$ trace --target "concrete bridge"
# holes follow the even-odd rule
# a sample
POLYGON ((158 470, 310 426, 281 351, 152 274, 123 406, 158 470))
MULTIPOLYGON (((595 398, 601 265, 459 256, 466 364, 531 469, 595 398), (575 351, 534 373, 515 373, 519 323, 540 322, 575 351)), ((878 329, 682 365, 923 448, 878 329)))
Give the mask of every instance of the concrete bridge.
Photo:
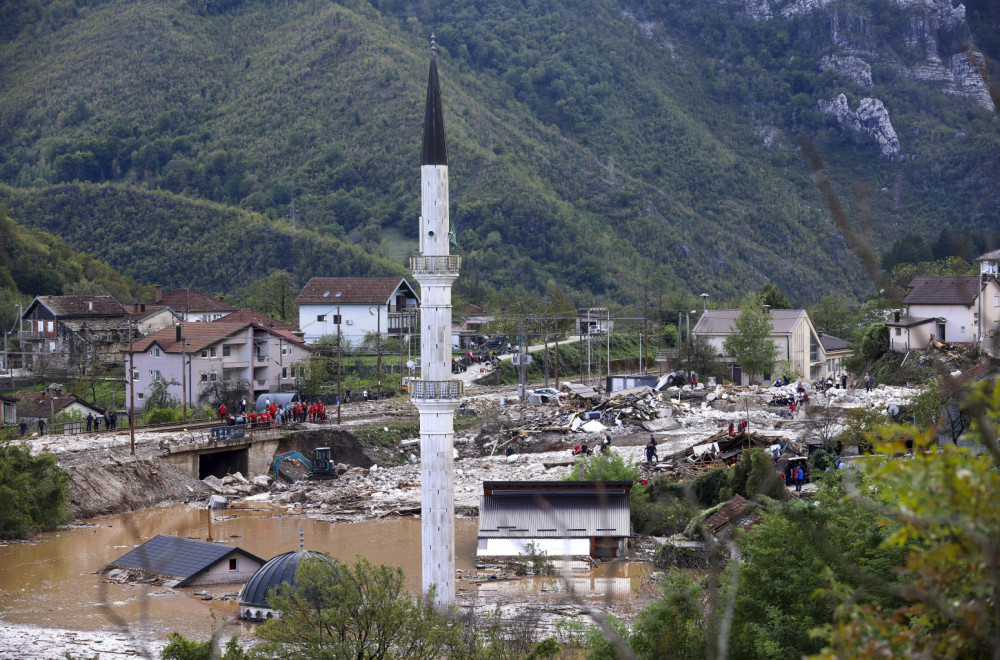
POLYGON ((256 429, 239 426, 219 426, 208 429, 195 431, 179 443, 166 446, 164 458, 197 479, 202 479, 211 475, 221 477, 238 471, 248 478, 267 474, 273 462, 273 458, 287 429, 279 428, 256 429))

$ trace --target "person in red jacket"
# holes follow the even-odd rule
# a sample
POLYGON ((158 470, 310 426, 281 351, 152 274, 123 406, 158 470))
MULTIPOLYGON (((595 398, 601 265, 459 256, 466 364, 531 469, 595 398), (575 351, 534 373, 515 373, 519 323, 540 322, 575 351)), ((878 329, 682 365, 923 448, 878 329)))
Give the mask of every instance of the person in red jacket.
POLYGON ((227 412, 227 408, 225 404, 221 404, 219 410, 219 418, 221 419, 225 419, 227 412))

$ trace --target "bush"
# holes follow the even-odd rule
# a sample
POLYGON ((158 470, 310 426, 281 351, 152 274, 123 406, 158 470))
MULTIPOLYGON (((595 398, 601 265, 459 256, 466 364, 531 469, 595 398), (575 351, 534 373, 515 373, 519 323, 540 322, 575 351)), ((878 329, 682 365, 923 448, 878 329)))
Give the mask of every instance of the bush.
POLYGON ((533 575, 552 575, 554 572, 553 562, 546 552, 539 550, 534 542, 529 542, 526 547, 527 553, 519 553, 515 563, 515 573, 520 576, 533 575))
POLYGON ((691 483, 692 491, 700 506, 706 508, 714 506, 724 499, 730 499, 726 496, 730 488, 732 471, 728 468, 718 467, 698 475, 691 483))
POLYGON ((26 538, 40 531, 51 529, 67 521, 68 516, 65 504, 69 496, 68 477, 59 467, 56 457, 47 453, 34 458, 24 447, 12 445, 0 446, 0 539, 26 538))
POLYGON ((775 470, 772 458, 768 452, 760 448, 753 448, 743 452, 732 473, 731 487, 733 493, 749 499, 762 495, 778 499, 787 499, 788 495, 782 480, 775 470))

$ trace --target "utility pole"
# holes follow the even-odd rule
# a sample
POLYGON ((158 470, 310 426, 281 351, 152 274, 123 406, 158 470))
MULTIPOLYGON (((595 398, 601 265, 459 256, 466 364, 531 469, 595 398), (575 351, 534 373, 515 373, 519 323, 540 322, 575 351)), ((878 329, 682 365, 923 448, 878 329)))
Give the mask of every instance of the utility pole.
POLYGON ((376 335, 377 349, 377 400, 381 400, 381 353, 380 336, 381 334, 380 329, 381 311, 379 307, 377 314, 377 331, 376 335))
POLYGON ((607 328, 606 337, 607 359, 607 372, 605 376, 610 377, 611 373, 610 346, 611 324, 610 307, 607 308, 607 328))
POLYGON ((130 433, 130 451, 131 455, 135 455, 134 414, 134 380, 135 372, 134 367, 133 336, 132 321, 130 317, 129 322, 129 367, 130 399, 129 413, 130 433))
POLYGON ((177 325, 177 339, 182 343, 182 395, 183 421, 187 422, 187 377, 186 354, 186 342, 183 330, 183 321, 177 325))
POLYGON ((544 341, 544 352, 545 356, 543 365, 544 369, 544 375, 545 387, 549 388, 549 376, 548 365, 549 361, 548 338, 548 326, 547 311, 550 304, 551 304, 546 295, 543 299, 544 309, 542 323, 543 321, 544 341))
POLYGON ((342 355, 341 350, 341 321, 340 308, 338 305, 336 318, 337 324, 337 421, 338 427, 341 423, 341 401, 342 397, 341 392, 341 359, 342 355))

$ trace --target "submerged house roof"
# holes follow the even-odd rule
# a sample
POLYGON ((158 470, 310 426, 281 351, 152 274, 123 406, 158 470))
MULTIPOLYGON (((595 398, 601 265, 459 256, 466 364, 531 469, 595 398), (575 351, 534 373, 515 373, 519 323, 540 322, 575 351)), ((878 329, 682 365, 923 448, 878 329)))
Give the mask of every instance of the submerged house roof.
POLYGON ((484 482, 484 494, 480 501, 479 538, 563 538, 626 537, 631 535, 629 499, 632 482, 546 481, 529 482, 484 482))
POLYGON ((161 534, 139 546, 110 564, 104 570, 117 567, 136 568, 147 572, 171 577, 180 580, 173 586, 181 587, 187 584, 219 562, 235 555, 240 555, 263 564, 264 560, 238 547, 161 534))

